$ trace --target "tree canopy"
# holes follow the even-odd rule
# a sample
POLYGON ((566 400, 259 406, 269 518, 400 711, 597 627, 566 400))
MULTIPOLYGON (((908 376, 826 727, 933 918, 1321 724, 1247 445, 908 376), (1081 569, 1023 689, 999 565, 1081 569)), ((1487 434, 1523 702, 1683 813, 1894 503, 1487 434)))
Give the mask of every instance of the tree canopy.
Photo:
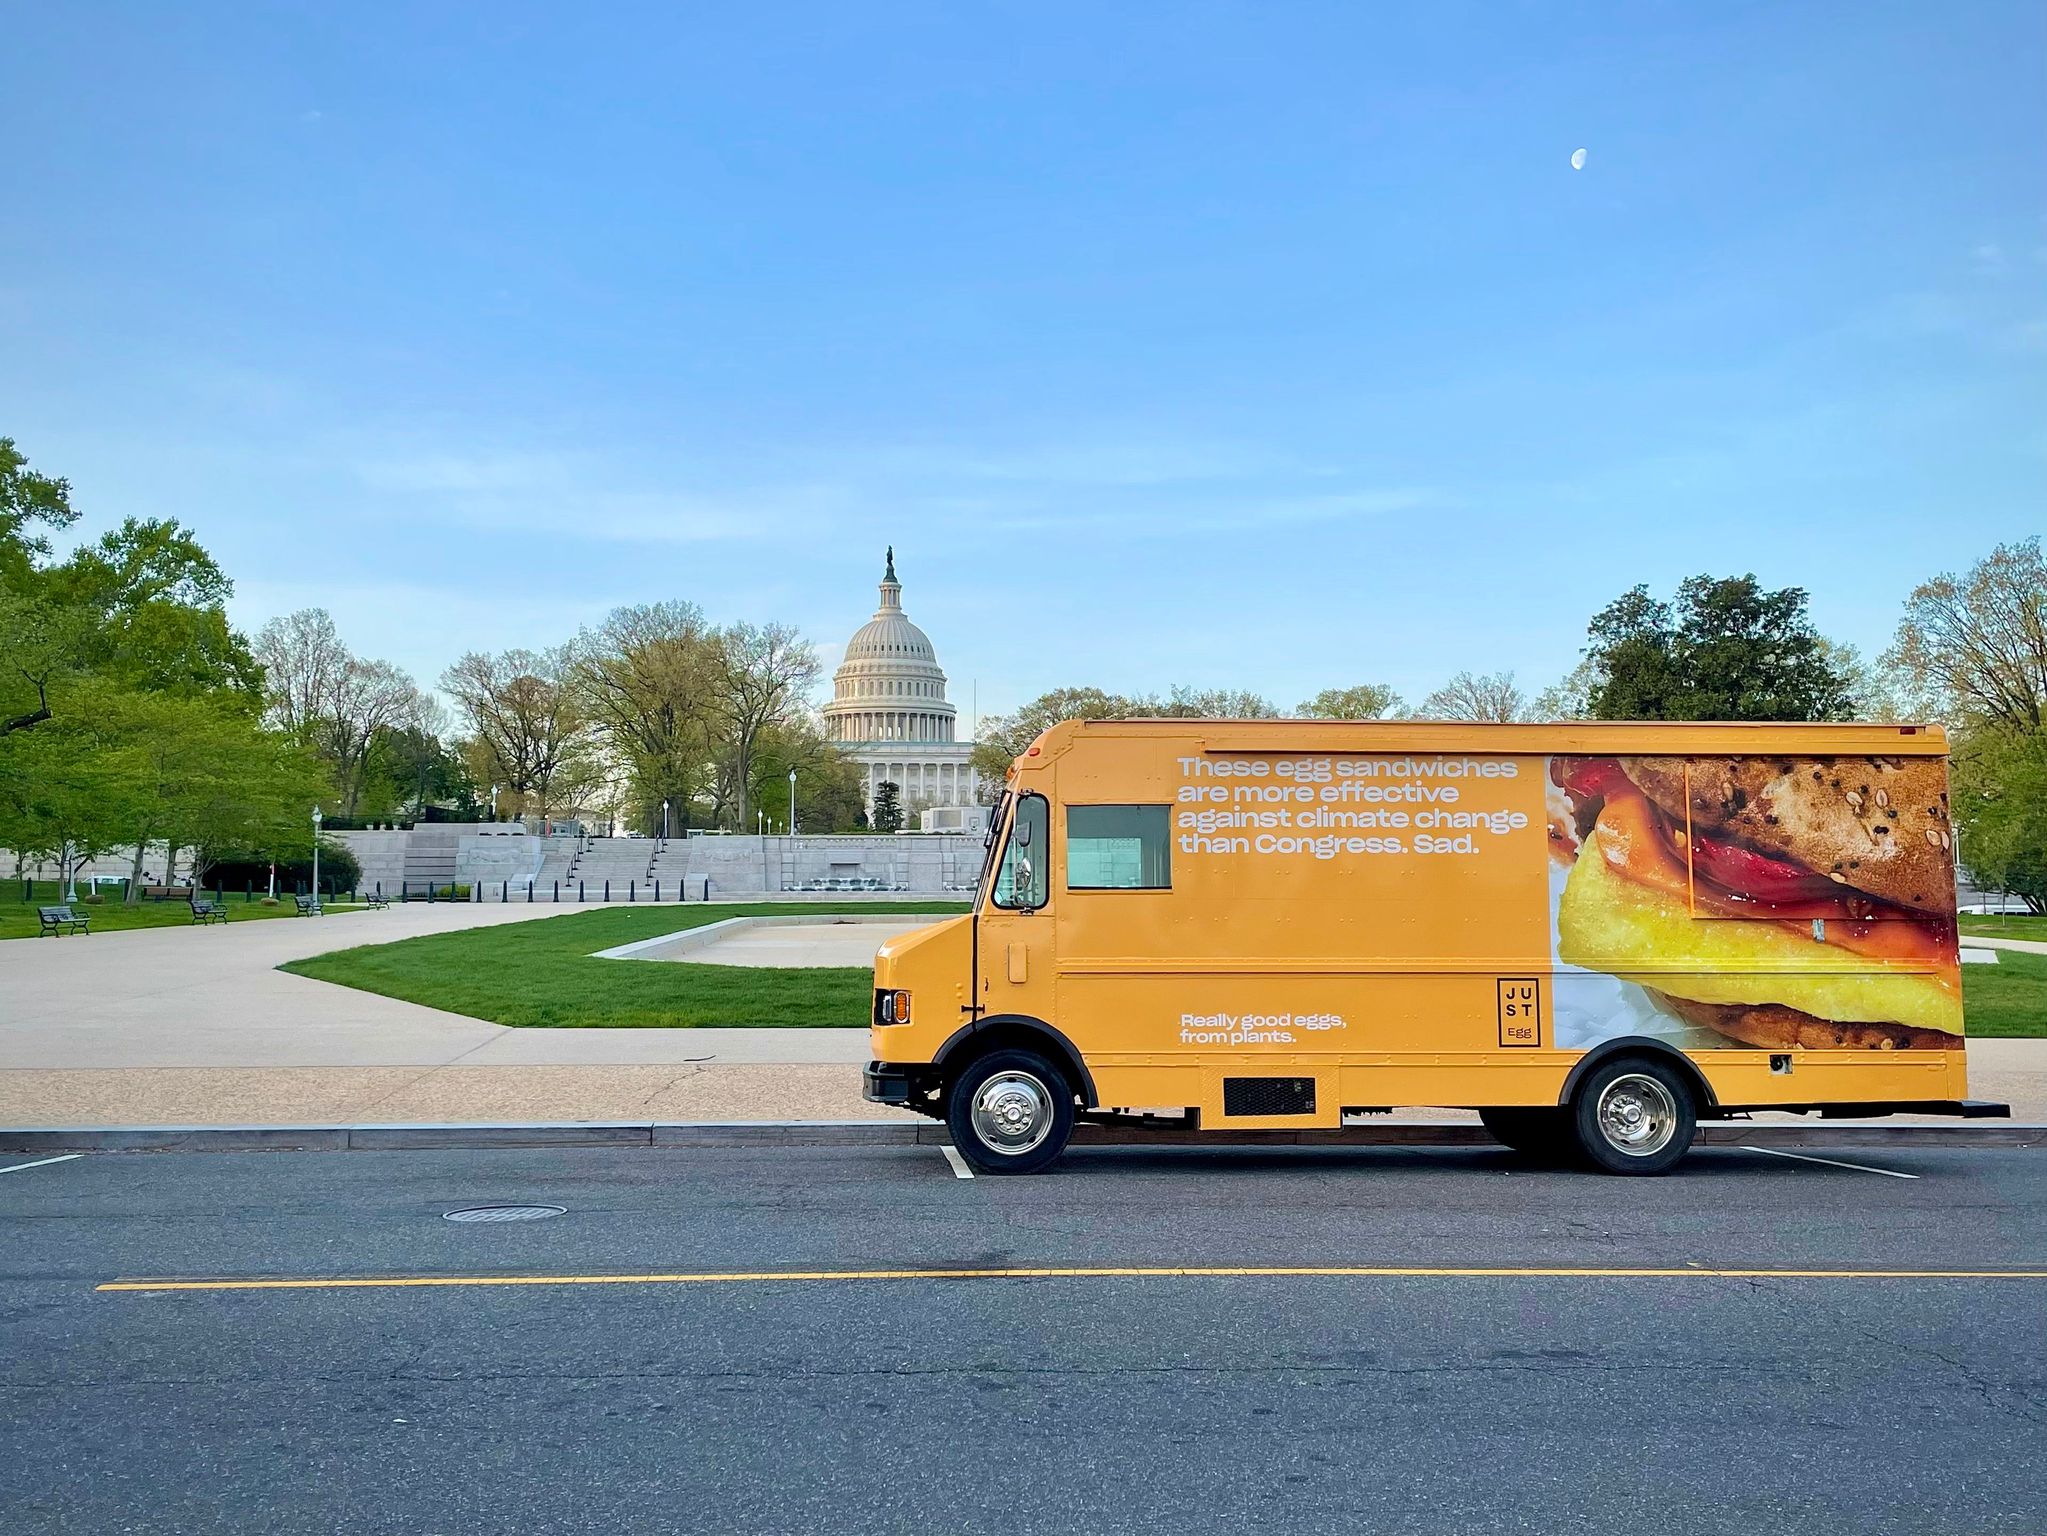
POLYGON ((1753 575, 1725 578, 1700 575, 1681 582, 1674 602, 1659 601, 1642 584, 1621 595, 1591 620, 1587 656, 1594 666, 1586 701, 1593 718, 1615 720, 1815 721, 1844 718, 1852 707, 1847 685, 1807 615, 1807 594, 1802 588, 1764 590, 1753 575))
POLYGON ((54 859, 68 871, 85 859, 129 849, 132 872, 140 876, 152 845, 202 871, 229 844, 285 853, 311 841, 310 810, 328 786, 313 757, 262 724, 263 671, 226 616, 230 579, 192 534, 175 521, 130 518, 59 559, 48 535, 77 521, 66 481, 33 471, 12 440, 0 438, 0 842, 21 859, 54 859))

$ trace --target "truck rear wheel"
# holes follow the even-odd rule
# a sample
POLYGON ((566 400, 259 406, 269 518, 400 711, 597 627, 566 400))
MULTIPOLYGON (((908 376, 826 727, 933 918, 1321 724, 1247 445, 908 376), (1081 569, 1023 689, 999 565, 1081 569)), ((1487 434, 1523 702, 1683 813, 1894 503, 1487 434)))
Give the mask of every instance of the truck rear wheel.
POLYGON ((1021 1174, 1041 1171, 1065 1149, 1075 1121, 1074 1094, 1063 1073, 1046 1058, 1025 1049, 998 1050, 969 1064, 948 1090, 946 1119, 954 1147, 975 1172, 989 1174, 1021 1174))
POLYGON ((1526 1156, 1548 1161, 1563 1161, 1575 1156, 1576 1148, 1569 1112, 1560 1108, 1536 1107, 1495 1107, 1479 1109, 1481 1121, 1489 1133, 1505 1146, 1526 1156))
POLYGON ((1582 1081, 1569 1112, 1579 1150, 1597 1169, 1614 1174, 1649 1175, 1666 1173, 1691 1146, 1697 1128, 1693 1091, 1677 1067, 1646 1057, 1622 1057, 1599 1064, 1582 1081))

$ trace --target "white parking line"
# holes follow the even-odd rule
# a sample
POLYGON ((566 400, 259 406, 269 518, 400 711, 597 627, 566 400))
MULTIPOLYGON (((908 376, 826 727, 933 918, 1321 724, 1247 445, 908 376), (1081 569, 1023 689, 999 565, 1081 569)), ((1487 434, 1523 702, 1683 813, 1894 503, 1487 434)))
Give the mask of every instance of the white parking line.
POLYGON ((1743 1150, 1830 1166, 1903 1179, 1918 1179, 1919 1175, 1846 1162, 1746 1144, 1741 1144, 1743 1150))
POLYGON ((0 1168, 0 1175, 75 1160, 83 1156, 83 1154, 67 1154, 12 1166, 0 1168))
POLYGON ((941 1150, 957 1179, 972 1179, 974 1175, 957 1150, 949 1144, 941 1145, 941 1150))

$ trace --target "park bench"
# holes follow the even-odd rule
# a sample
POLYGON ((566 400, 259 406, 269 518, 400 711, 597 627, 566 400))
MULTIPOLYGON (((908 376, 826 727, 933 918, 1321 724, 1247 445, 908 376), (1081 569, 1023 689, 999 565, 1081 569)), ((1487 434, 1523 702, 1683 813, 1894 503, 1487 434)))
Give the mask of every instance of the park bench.
POLYGON ((390 905, 389 900, 379 893, 366 894, 362 899, 365 905, 372 909, 385 909, 390 905))
POLYGON ((194 923, 203 925, 208 922, 226 922, 228 918, 227 910, 221 903, 208 899, 194 899, 189 902, 194 923))
POLYGON ((89 933, 89 914, 81 917, 68 905, 39 907, 39 936, 45 935, 60 936, 66 930, 73 933, 89 933))
POLYGON ((296 915, 320 915, 322 910, 318 898, 314 896, 300 894, 294 897, 296 915))
POLYGON ((141 893, 142 899, 149 901, 164 901, 173 900, 191 902, 197 893, 193 886, 143 885, 141 893))

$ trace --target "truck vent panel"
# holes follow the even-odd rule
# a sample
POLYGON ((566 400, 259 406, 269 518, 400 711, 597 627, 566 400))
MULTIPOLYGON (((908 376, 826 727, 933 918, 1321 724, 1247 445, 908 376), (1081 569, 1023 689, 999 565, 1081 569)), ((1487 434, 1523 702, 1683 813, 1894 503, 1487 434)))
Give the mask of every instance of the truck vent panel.
POLYGON ((1228 1077, 1223 1080, 1225 1116, 1247 1116, 1304 1115, 1315 1113, 1315 1080, 1311 1077, 1228 1077))

